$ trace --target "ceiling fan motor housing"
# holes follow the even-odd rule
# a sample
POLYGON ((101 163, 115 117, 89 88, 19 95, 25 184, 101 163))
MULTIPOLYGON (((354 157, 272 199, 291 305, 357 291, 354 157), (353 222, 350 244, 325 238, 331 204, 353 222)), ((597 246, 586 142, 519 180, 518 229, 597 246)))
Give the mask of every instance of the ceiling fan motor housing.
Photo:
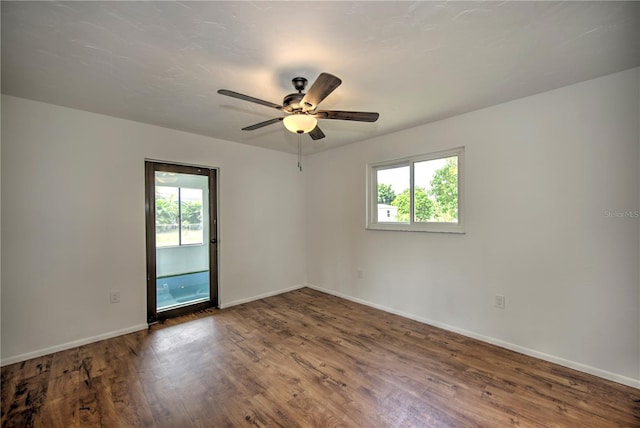
POLYGON ((306 87, 308 80, 303 77, 294 77, 292 80, 292 84, 294 88, 299 93, 293 93, 288 95, 284 97, 283 101, 283 105, 287 110, 295 112, 299 111, 303 109, 301 102, 305 94, 302 92, 306 87))
POLYGON ((302 106, 300 104, 305 94, 303 93, 292 93, 284 97, 283 102, 283 106, 288 109, 292 111, 297 111, 302 109, 302 106))

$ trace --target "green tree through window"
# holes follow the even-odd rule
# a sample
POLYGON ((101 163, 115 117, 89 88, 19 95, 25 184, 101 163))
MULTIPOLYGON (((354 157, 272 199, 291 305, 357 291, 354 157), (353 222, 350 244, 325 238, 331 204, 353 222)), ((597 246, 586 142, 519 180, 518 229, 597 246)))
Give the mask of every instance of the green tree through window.
POLYGON ((203 211, 202 190, 180 187, 156 186, 155 204, 156 214, 156 246, 160 247, 190 245, 203 243, 203 211))
POLYGON ((445 166, 437 170, 434 174, 430 184, 429 196, 434 200, 433 218, 437 221, 451 222, 457 220, 458 214, 458 175, 457 158, 448 158, 445 166))
POLYGON ((384 204, 388 205, 392 203, 392 202, 396 197, 396 195, 390 184, 386 184, 380 183, 378 186, 378 204, 384 204))
MULTIPOLYGON (((427 193, 424 188, 418 187, 414 191, 415 217, 415 221, 428 221, 432 216, 434 204, 432 200, 428 197, 427 193)), ((410 190, 406 189, 392 201, 391 205, 398 207, 398 215, 397 220, 401 222, 409 222, 410 214, 410 190)))

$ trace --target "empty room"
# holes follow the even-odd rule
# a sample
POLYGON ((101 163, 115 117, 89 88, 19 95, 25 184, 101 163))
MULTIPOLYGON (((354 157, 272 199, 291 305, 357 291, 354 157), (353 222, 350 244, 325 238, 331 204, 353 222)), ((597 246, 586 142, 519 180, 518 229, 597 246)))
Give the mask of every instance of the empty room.
POLYGON ((341 1, 47 2, 1 1, 1 226, 0 341, 2 427, 548 427, 640 427, 640 2, 395 2, 341 1))

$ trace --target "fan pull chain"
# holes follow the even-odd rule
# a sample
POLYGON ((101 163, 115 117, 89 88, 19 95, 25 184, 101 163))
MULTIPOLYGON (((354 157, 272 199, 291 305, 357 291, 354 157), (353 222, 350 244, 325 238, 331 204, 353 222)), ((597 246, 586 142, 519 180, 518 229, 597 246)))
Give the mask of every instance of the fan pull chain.
POLYGON ((300 173, 302 170, 302 163, 301 144, 301 135, 302 134, 298 133, 298 166, 300 173))

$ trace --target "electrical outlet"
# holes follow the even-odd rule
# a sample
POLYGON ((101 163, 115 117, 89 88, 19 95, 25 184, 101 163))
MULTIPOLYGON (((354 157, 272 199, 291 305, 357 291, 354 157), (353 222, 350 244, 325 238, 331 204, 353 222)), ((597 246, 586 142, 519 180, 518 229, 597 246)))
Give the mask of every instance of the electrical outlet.
POLYGON ((494 306, 498 308, 503 309, 505 308, 505 296, 500 294, 496 294, 494 297, 494 306))
POLYGON ((363 279, 363 270, 361 269, 357 269, 357 278, 359 279, 363 279))
POLYGON ((118 290, 111 290, 110 293, 110 303, 119 303, 120 301, 120 291, 118 290))

